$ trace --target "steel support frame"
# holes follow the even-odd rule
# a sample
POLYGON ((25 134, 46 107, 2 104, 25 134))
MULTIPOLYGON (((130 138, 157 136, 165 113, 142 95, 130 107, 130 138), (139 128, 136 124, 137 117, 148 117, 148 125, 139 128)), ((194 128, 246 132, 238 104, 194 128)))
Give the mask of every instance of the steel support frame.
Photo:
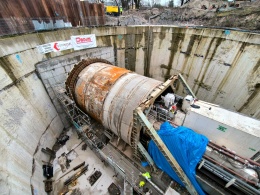
POLYGON ((161 139, 154 128, 153 127, 153 126, 148 120, 139 106, 134 112, 136 112, 133 114, 137 116, 139 121, 142 126, 147 128, 147 132, 153 140, 166 159, 169 163, 178 176, 185 186, 189 193, 193 195, 197 195, 198 194, 194 187, 180 166, 167 147, 161 139))
POLYGON ((83 125, 90 125, 90 117, 86 114, 79 108, 77 106, 73 100, 69 97, 71 95, 65 93, 66 91, 63 87, 59 86, 55 86, 54 88, 55 94, 57 98, 60 102, 63 107, 64 107, 65 111, 69 117, 74 126, 78 129, 80 128, 80 130, 83 125))
MULTIPOLYGON (((169 87, 171 87, 174 91, 175 89, 173 85, 173 84, 178 78, 178 76, 173 76, 170 78, 164 83, 156 88, 148 97, 148 98, 143 101, 138 108, 135 109, 133 114, 134 120, 135 121, 134 126, 139 128, 140 130, 140 126, 144 128, 151 138, 155 143, 171 166, 185 186, 189 193, 193 195, 197 195, 198 194, 196 190, 180 166, 167 147, 161 139, 157 133, 153 126, 149 121, 146 115, 149 113, 144 114, 144 110, 149 109, 156 99, 158 97, 169 87)), ((132 143, 137 145, 139 143, 132 143)))
MULTIPOLYGON (((146 112, 147 116, 150 108, 151 110, 151 106, 159 95, 163 92, 169 87, 171 87, 174 92, 175 89, 173 85, 173 84, 178 78, 178 76, 172 76, 164 83, 156 87, 149 95, 139 106, 143 110, 147 109, 147 114, 146 112)), ((137 119, 135 114, 133 112, 133 126, 131 136, 131 146, 134 152, 134 158, 138 160, 139 158, 140 160, 140 153, 138 149, 138 145, 140 133, 142 126, 139 124, 138 119, 137 119)))
POLYGON ((154 163, 154 162, 151 157, 146 150, 143 145, 139 142, 138 143, 138 148, 140 152, 144 157, 151 167, 152 167, 153 171, 156 171, 157 169, 154 163))
POLYGON ((178 78, 179 77, 175 75, 175 76, 170 77, 167 81, 160 85, 156 88, 155 89, 155 90, 138 106, 142 108, 142 110, 150 108, 148 107, 153 104, 157 97, 163 93, 161 92, 163 92, 169 87, 171 87, 174 92, 175 88, 174 88, 173 84, 178 78))
POLYGON ((194 93, 187 83, 183 76, 179 73, 178 76, 179 80, 182 84, 187 93, 187 94, 191 95, 194 99, 197 99, 196 95, 194 93))

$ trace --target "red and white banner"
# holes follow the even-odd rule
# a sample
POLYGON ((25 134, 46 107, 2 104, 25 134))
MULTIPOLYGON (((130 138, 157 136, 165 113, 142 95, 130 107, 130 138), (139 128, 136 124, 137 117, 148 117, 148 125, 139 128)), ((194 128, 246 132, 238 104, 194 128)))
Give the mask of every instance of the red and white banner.
POLYGON ((64 41, 60 41, 49 43, 42 45, 37 46, 38 51, 43 54, 53 52, 57 52, 69 49, 72 49, 73 47, 71 43, 71 40, 68 40, 64 41))
POLYGON ((92 34, 88 35, 83 35, 71 36, 71 42, 74 49, 75 50, 79 50, 89 48, 97 47, 96 41, 96 37, 95 34, 92 34))
POLYGON ((71 36, 71 40, 61 41, 53 42, 37 46, 38 51, 43 54, 53 52, 57 52, 70 49, 79 50, 89 48, 97 47, 95 34, 92 34, 88 35, 83 35, 71 36))

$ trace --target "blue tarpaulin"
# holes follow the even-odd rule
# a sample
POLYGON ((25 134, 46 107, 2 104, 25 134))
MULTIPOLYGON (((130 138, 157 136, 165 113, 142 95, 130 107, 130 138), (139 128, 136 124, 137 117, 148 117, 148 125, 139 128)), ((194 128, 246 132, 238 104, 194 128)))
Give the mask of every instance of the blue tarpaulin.
MULTIPOLYGON (((205 152, 208 142, 208 138, 203 135, 199 134, 188 128, 182 126, 175 128, 171 126, 169 122, 164 122, 161 126, 158 134, 172 154, 183 170, 197 191, 201 195, 205 194, 199 185, 196 180, 195 171, 197 165, 205 152)), ((183 184, 168 162, 155 144, 153 140, 151 140, 148 147, 148 151, 155 163, 160 169, 164 171, 174 180, 180 184, 184 186, 183 184)))

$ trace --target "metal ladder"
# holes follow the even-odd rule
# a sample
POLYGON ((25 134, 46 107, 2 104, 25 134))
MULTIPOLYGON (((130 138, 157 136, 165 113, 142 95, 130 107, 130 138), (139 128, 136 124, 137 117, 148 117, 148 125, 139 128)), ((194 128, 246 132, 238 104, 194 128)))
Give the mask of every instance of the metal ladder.
POLYGON ((170 152, 167 147, 161 139, 155 130, 152 125, 148 120, 144 114, 140 107, 138 107, 134 112, 134 118, 136 118, 142 126, 147 127, 147 132, 153 140, 159 149, 171 166, 178 176, 185 186, 189 193, 193 195, 197 195, 198 194, 194 187, 178 163, 175 159, 170 152))
POLYGON ((153 171, 156 171, 157 170, 155 166, 154 162, 144 147, 139 141, 137 145, 140 152, 148 163, 153 169, 153 171))
POLYGON ((137 118, 133 118, 133 125, 131 139, 131 146, 134 150, 134 156, 136 159, 140 159, 140 156, 138 152, 138 147, 137 145, 139 141, 137 140, 138 132, 138 131, 140 128, 138 121, 138 119, 137 118))

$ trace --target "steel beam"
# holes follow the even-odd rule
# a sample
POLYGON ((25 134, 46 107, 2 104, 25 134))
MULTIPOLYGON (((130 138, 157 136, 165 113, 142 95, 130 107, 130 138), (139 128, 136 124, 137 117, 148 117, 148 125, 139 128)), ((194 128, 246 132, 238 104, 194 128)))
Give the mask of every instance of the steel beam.
POLYGON ((185 186, 189 193, 193 195, 197 195, 198 194, 194 187, 180 166, 167 147, 161 139, 153 127, 153 126, 148 120, 139 106, 135 111, 134 113, 134 117, 137 117, 139 120, 142 126, 146 127, 148 133, 155 143, 164 156, 171 166, 178 176, 185 186))

